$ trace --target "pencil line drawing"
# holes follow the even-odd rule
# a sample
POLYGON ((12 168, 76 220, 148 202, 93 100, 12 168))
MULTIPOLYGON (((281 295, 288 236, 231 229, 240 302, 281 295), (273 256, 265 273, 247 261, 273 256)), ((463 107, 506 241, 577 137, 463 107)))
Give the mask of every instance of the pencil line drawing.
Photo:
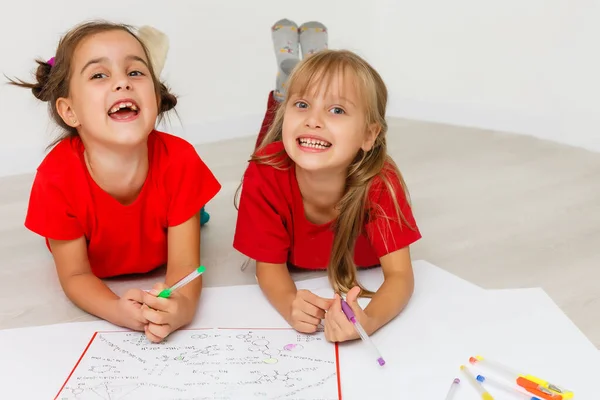
POLYGON ((98 332, 57 397, 58 400, 128 400, 140 398, 183 400, 217 399, 221 400, 248 399, 266 399, 298 400, 302 399, 339 400, 335 347, 326 341, 322 332, 309 335, 300 334, 293 330, 261 329, 203 329, 199 330, 179 330, 160 343, 152 343, 140 332, 98 332))

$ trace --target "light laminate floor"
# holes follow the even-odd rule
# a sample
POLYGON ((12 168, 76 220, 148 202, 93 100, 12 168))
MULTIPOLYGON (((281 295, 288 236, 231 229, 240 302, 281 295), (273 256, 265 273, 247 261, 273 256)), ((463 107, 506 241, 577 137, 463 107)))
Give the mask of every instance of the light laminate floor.
MULTIPOLYGON (((414 259, 424 259, 485 288, 515 288, 541 286, 594 344, 600 349, 600 154, 523 136, 406 120, 392 120, 390 124, 389 140, 390 150, 404 174, 410 189, 416 216, 424 237, 412 250, 414 259)), ((0 179, 0 329, 43 324, 94 319, 72 305, 63 294, 56 278, 51 259, 41 238, 27 231, 23 226, 32 174, 0 179)), ((222 183, 223 189, 207 207, 212 219, 203 230, 202 248, 203 264, 211 266, 204 279, 207 286, 255 283, 252 263, 245 271, 239 270, 245 259, 231 248, 236 215, 233 197, 255 139, 250 137, 198 146, 198 151, 222 183)), ((109 282, 118 291, 123 290, 132 280, 124 279, 109 282)), ((160 278, 161 270, 136 285, 149 285, 160 278)))

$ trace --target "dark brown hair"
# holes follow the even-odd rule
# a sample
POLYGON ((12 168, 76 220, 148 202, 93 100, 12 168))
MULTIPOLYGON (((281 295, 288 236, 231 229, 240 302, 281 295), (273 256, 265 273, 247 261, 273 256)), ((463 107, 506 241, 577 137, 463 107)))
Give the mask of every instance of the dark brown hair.
POLYGON ((102 21, 89 21, 76 26, 65 35, 60 40, 54 56, 53 64, 39 59, 35 61, 38 65, 35 75, 36 83, 29 83, 19 79, 15 80, 8 78, 10 84, 17 86, 31 89, 34 96, 41 101, 48 102, 49 113, 53 119, 64 131, 49 147, 66 138, 78 136, 77 130, 64 122, 56 109, 56 102, 60 97, 69 97, 69 84, 71 76, 71 63, 76 49, 80 42, 89 36, 100 33, 117 30, 125 31, 138 40, 142 47, 147 60, 156 92, 159 122, 165 113, 174 108, 177 103, 177 99, 159 79, 155 74, 148 49, 144 43, 135 33, 133 28, 129 25, 102 21))
POLYGON ((398 191, 402 191, 410 202, 409 193, 402 175, 394 161, 387 152, 387 144, 386 135, 388 127, 385 117, 388 93, 386 86, 378 72, 368 63, 355 53, 345 50, 332 50, 326 49, 318 52, 303 60, 297 65, 288 79, 286 98, 279 106, 269 130, 249 161, 269 165, 279 169, 289 168, 293 163, 284 150, 273 155, 261 155, 265 147, 274 142, 282 140, 282 131, 286 106, 293 94, 301 95, 306 91, 324 84, 326 89, 336 74, 352 81, 357 87, 360 95, 365 101, 366 127, 375 124, 380 131, 370 151, 359 150, 347 171, 345 192, 337 205, 339 214, 333 224, 334 239, 328 266, 328 278, 335 292, 347 293, 355 284, 361 288, 360 296, 371 297, 375 293, 361 286, 357 279, 357 270, 354 260, 355 241, 363 231, 367 218, 381 218, 386 221, 387 229, 377 226, 385 244, 395 239, 391 234, 390 221, 401 222, 410 229, 415 229, 401 212, 397 199, 398 191), (383 194, 388 194, 392 200, 396 215, 386 215, 380 205, 370 203, 368 194, 374 182, 379 182, 374 189, 383 194))

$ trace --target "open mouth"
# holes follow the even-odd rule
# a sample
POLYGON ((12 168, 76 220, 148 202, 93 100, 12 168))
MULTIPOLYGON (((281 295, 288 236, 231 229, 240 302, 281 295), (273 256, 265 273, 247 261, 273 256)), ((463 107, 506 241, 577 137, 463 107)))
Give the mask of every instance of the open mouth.
POLYGON ((112 119, 119 120, 127 120, 136 117, 139 113, 139 109, 138 105, 131 101, 122 101, 115 103, 109 111, 108 114, 112 119))
POLYGON ((301 137, 297 139, 298 144, 302 147, 310 148, 315 149, 319 149, 324 150, 332 146, 332 144, 326 141, 317 139, 301 137))

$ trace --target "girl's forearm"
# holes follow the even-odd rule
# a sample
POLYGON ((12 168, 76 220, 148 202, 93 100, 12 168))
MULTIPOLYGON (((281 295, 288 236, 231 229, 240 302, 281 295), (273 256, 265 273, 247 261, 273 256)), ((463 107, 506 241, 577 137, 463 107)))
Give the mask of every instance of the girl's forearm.
MULTIPOLYGON (((178 323, 173 325, 174 329, 178 329, 182 326, 189 324, 194 318, 198 308, 203 287, 203 275, 200 275, 185 285, 177 289, 177 293, 183 301, 177 312, 179 314, 178 323)), ((165 277, 165 284, 169 287, 171 287, 181 280, 186 278, 189 274, 195 270, 200 263, 199 258, 191 258, 189 252, 181 253, 179 260, 172 256, 168 265, 165 277), (181 255, 190 257, 188 260, 182 261, 181 255)), ((193 256, 197 256, 195 253, 193 256)))
POLYGON ((297 292, 296 286, 287 269, 286 264, 270 264, 257 262, 256 271, 256 275, 259 286, 267 298, 270 303, 287 322, 291 324, 291 308, 297 292))
MULTIPOLYGON (((199 301, 203 286, 203 275, 199 276, 178 290, 181 295, 185 296, 188 300, 196 305, 199 301)), ((184 278, 195 269, 191 267, 181 268, 182 267, 177 268, 172 266, 168 266, 165 278, 165 284, 171 287, 176 284, 180 280, 184 278)))
POLYGON ((369 335, 375 332, 385 325, 400 313, 406 306, 412 295, 414 287, 414 280, 408 278, 403 274, 398 273, 385 278, 384 282, 375 294, 364 311, 369 317, 369 323, 364 328, 369 335))
POLYGON ((75 274, 67 278, 63 285, 63 289, 68 298, 77 306, 82 310, 116 325, 122 326, 121 319, 118 310, 118 303, 119 297, 100 279, 90 272, 90 273, 75 274))

